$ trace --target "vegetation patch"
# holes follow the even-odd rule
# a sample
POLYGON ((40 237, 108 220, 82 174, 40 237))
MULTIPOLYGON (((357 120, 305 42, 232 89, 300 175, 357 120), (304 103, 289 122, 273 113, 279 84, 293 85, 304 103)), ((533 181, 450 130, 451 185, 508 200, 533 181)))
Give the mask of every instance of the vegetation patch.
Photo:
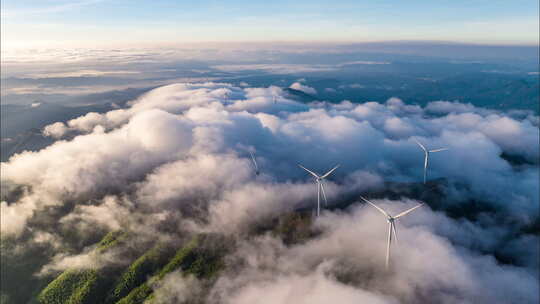
POLYGON ((132 263, 128 268, 120 277, 107 299, 106 303, 115 303, 129 294, 129 292, 142 284, 161 267, 166 263, 169 256, 169 250, 160 244, 155 246, 132 263))
POLYGON ((284 243, 288 245, 300 243, 304 242, 309 239, 315 236, 316 233, 311 229, 312 218, 310 214, 306 213, 293 212, 284 215, 280 217, 276 226, 272 231, 273 235, 280 237, 284 243))
POLYGON ((94 303, 102 294, 100 278, 96 270, 68 270, 63 273, 52 282, 39 294, 38 299, 40 303, 47 304, 71 304, 94 303))
MULTIPOLYGON (((65 271, 45 287, 38 296, 38 301, 43 304, 47 304, 60 303, 64 304, 101 303, 107 293, 107 289, 111 281, 111 275, 103 273, 95 269, 71 269, 65 271)), ((96 248, 97 253, 102 253, 117 244, 126 234, 120 231, 113 231, 104 236, 96 248)))
POLYGON ((141 285, 131 291, 128 295, 116 303, 119 304, 139 304, 151 302, 153 298, 153 291, 152 287, 156 282, 161 280, 168 274, 176 270, 181 270, 184 275, 192 274, 199 279, 210 281, 217 276, 220 270, 224 268, 223 258, 227 250, 226 242, 222 237, 215 235, 208 234, 196 236, 180 249, 176 253, 170 260, 157 274, 141 285))

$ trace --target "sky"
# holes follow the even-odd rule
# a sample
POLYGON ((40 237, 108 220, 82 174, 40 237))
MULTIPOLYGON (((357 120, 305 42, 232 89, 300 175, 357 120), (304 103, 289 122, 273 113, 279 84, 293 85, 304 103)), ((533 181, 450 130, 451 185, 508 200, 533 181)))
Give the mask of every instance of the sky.
POLYGON ((162 0, 155 1, 125 0, 5 0, 1 2, 2 25, 1 34, 3 50, 15 48, 52 47, 83 47, 133 45, 178 45, 203 42, 348 42, 411 40, 434 40, 494 44, 539 44, 538 0, 506 1, 502 0, 406 1, 323 1, 319 0, 303 1, 247 1, 243 0, 223 1, 184 1, 162 0))

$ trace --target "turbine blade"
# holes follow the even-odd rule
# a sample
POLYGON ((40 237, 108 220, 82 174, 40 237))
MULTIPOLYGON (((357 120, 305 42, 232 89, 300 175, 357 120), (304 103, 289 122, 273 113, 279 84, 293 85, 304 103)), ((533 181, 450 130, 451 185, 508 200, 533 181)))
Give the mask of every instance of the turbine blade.
POLYGON ((402 212, 395 216, 393 217, 396 219, 407 214, 420 207, 423 205, 424 205, 424 203, 420 203, 420 204, 403 212, 402 212))
POLYGON ((429 153, 426 152, 425 154, 424 169, 424 184, 426 183, 427 177, 427 172, 429 157, 429 153))
POLYGON ((321 175, 321 179, 323 179, 330 175, 333 171, 337 169, 340 165, 335 166, 333 169, 332 169, 326 173, 322 176, 321 175))
POLYGON ((306 168, 299 164, 297 165, 302 168, 306 171, 312 175, 316 178, 319 178, 319 176, 315 173, 306 168))
POLYGON ((325 193, 323 181, 322 180, 318 183, 320 183, 320 185, 322 192, 325 203, 325 206, 327 206, 327 198, 325 193))
POLYGON ((390 252, 391 243, 392 237, 392 232, 391 228, 392 224, 390 223, 389 222, 388 230, 387 247, 386 255, 385 268, 387 269, 389 268, 390 252))
POLYGON ((422 148, 422 151, 423 149, 426 153, 427 151, 427 150, 424 145, 421 144, 417 139, 413 137, 412 139, 422 148))
POLYGON ((321 185, 319 181, 317 179, 317 192, 318 190, 317 197, 317 217, 319 216, 320 212, 320 193, 321 185))
POLYGON ((395 224, 395 222, 391 222, 393 223, 391 224, 394 235, 394 237, 396 242, 396 244, 398 240, 397 235, 395 224))
POLYGON ((387 213, 381 208, 364 198, 365 197, 360 196, 362 200, 363 199, 366 202, 374 207, 387 217, 389 217, 391 216, 387 213))
POLYGON ((258 170, 258 165, 254 156, 252 152, 250 151, 249 151, 251 158, 252 161, 256 170, 257 172, 258 170))
POLYGON ((447 150, 450 148, 442 148, 438 149, 431 150, 428 152, 438 152, 447 150))

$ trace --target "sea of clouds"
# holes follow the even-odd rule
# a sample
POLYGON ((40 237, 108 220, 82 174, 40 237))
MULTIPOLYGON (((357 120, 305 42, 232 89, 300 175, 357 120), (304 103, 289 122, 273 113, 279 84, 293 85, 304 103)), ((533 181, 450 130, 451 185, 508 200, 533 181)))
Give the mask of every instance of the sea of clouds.
MULTIPOLYGON (((20 250, 35 244, 47 244, 56 254, 39 270, 40 275, 73 267, 98 267, 117 262, 119 252, 97 258, 91 254, 91 247, 81 246, 77 253, 65 253, 67 240, 58 232, 69 230, 81 237, 118 229, 134 232, 142 240, 156 238, 166 241, 178 234, 207 232, 223 234, 235 240, 234 250, 226 257, 228 267, 205 295, 209 303, 446 303, 536 303, 539 299, 538 265, 539 233, 530 228, 539 222, 539 117, 526 112, 498 112, 456 102, 436 101, 424 107, 408 105, 396 97, 384 102, 298 103, 279 88, 242 88, 224 83, 172 84, 149 91, 123 108, 104 113, 90 113, 65 123, 59 122, 46 126, 42 132, 57 141, 40 151, 19 153, 0 165, 2 174, 1 236, 20 241, 20 250), (449 147, 447 151, 431 154, 427 187, 436 182, 445 195, 398 221, 398 243, 393 245, 391 270, 384 271, 386 220, 374 208, 359 202, 359 195, 372 192, 385 193, 393 185, 413 185, 418 188, 423 178, 423 154, 413 137, 431 149, 449 147), (330 205, 346 202, 347 208, 326 210, 312 224, 321 233, 304 243, 287 245, 271 234, 253 235, 254 226, 293 210, 310 210, 316 201, 316 184, 298 164, 322 174, 337 164, 341 165, 324 185, 330 205), (472 214, 446 214, 448 209, 473 205, 472 214), (261 174, 256 176, 249 154, 255 155, 261 174), (501 263, 501 255, 512 262, 501 263)), ((156 287, 156 300, 173 304, 202 295, 198 280, 175 271, 156 287)), ((394 215, 418 203, 414 198, 387 199, 384 195, 372 199, 394 215)))

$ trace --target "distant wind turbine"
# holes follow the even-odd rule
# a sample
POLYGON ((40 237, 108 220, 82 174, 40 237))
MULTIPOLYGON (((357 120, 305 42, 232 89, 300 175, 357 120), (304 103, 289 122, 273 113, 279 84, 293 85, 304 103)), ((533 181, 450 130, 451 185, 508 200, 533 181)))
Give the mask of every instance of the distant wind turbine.
POLYGON ((391 216, 385 211, 381 208, 361 196, 362 200, 363 200, 374 207, 380 212, 387 218, 388 226, 388 237, 387 244, 386 259, 385 266, 387 270, 389 266, 390 253, 390 249, 392 238, 392 233, 397 241, 397 235, 395 225, 395 220, 403 216, 424 205, 424 203, 420 203, 420 204, 407 210, 402 212, 395 216, 391 216))
POLYGON ((443 151, 448 150, 448 148, 443 148, 431 150, 427 150, 425 146, 420 143, 419 141, 414 138, 413 139, 421 148, 424 152, 425 157, 424 164, 424 184, 426 183, 427 177, 427 171, 429 159, 429 154, 431 153, 443 151))
POLYGON ((250 154, 253 165, 255 170, 255 174, 258 175, 260 174, 259 168, 256 160, 252 152, 250 151, 248 151, 250 154))
POLYGON ((335 167, 323 175, 320 175, 306 168, 299 164, 299 168, 300 167, 312 175, 315 179, 317 186, 317 216, 319 216, 320 212, 320 198, 321 190, 325 201, 325 206, 327 203, 327 199, 324 188, 323 184, 323 180, 330 175, 333 171, 337 169, 340 165, 335 166, 335 167))

